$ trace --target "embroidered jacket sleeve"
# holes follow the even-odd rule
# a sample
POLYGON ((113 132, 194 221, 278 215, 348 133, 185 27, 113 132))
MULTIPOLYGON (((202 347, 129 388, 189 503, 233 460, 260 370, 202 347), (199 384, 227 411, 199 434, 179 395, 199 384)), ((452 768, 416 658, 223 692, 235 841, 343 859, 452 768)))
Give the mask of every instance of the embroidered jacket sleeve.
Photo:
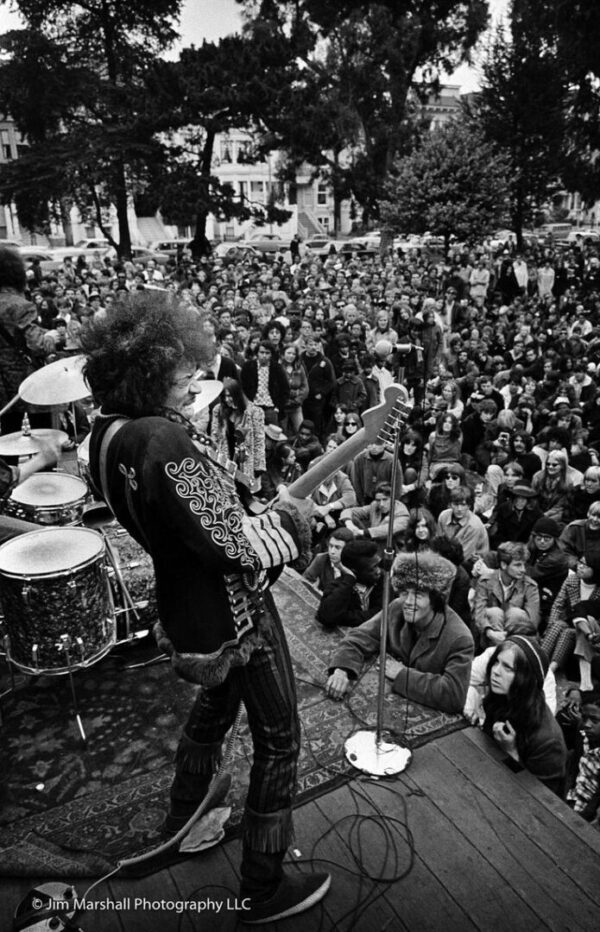
POLYGON ((187 548, 198 555, 206 569, 212 566, 226 572, 256 572, 293 561, 300 554, 289 521, 274 509, 256 517, 247 516, 239 503, 233 481, 205 456, 198 452, 183 430, 170 424, 168 445, 161 431, 150 443, 146 454, 147 472, 146 486, 154 500, 153 505, 177 531, 187 548))

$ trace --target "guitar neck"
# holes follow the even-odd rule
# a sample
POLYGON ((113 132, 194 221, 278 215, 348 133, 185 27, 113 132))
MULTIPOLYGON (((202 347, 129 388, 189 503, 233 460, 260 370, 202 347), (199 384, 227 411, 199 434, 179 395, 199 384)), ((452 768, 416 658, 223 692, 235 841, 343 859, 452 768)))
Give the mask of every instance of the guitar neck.
POLYGON ((324 456, 288 487, 289 494, 297 498, 307 497, 325 481, 346 465, 370 443, 381 442, 387 450, 393 450, 395 435, 411 409, 398 394, 395 398, 392 393, 390 397, 394 398, 384 411, 380 422, 374 423, 375 408, 365 414, 365 425, 353 436, 347 439, 332 452, 324 456))
POLYGON ((335 450, 323 457, 296 480, 287 487, 290 495, 296 498, 303 498, 307 497, 324 482, 355 457, 364 448, 366 440, 366 431, 363 426, 354 436, 347 439, 335 450))

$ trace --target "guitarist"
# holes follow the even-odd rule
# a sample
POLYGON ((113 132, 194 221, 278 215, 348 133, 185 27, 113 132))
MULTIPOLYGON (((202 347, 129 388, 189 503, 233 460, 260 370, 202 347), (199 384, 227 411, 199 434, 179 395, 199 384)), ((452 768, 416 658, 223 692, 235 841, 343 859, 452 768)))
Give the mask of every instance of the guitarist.
POLYGON ((154 630, 160 647, 170 655, 174 672, 200 686, 178 747, 167 829, 176 830, 187 822, 205 796, 219 764, 223 739, 234 721, 241 701, 246 707, 254 749, 244 820, 240 895, 249 905, 240 918, 259 924, 299 913, 322 899, 330 885, 328 873, 285 873, 282 863, 293 834, 292 813, 300 737, 293 672, 283 629, 269 589, 285 563, 296 561, 309 546, 310 530, 298 507, 282 501, 255 518, 244 513, 233 478, 189 437, 185 412, 194 400, 194 376, 209 350, 200 317, 165 293, 143 293, 123 299, 104 320, 93 321, 83 334, 87 379, 101 411, 95 420, 90 447, 90 472, 95 486, 101 491, 120 522, 152 557, 155 571, 159 621, 154 630))

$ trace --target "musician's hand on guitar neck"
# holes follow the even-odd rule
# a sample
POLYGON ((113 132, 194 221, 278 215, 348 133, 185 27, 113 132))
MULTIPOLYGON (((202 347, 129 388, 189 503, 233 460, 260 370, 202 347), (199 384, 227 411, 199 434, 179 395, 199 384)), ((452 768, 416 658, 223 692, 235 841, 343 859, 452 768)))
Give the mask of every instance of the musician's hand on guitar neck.
POLYGON ((282 484, 277 488, 277 497, 274 503, 276 506, 277 501, 288 502, 294 505, 308 521, 315 515, 316 504, 311 498, 296 498, 290 495, 288 488, 282 484))

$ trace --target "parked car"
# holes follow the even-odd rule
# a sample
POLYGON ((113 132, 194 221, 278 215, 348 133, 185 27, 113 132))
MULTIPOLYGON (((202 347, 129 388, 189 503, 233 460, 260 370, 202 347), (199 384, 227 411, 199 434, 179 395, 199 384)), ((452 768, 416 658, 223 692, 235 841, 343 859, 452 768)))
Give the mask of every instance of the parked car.
POLYGON ((577 228, 570 231, 566 240, 567 244, 572 245, 580 242, 580 236, 582 239, 584 245, 600 244, 600 231, 596 229, 586 228, 577 228))
POLYGON ((166 253, 174 257, 176 256, 179 249, 190 248, 191 237, 186 237, 184 238, 176 238, 160 240, 152 242, 149 244, 148 248, 161 252, 166 253))
POLYGON ((400 235, 395 237, 392 244, 394 250, 400 249, 404 252, 414 251, 419 254, 422 249, 422 241, 420 236, 416 234, 409 234, 407 235, 400 235))
MULTIPOLYGON (((96 258, 91 250, 74 247, 59 247, 52 249, 40 246, 25 246, 19 249, 21 255, 27 267, 34 259, 39 259, 41 271, 45 274, 55 271, 61 268, 64 262, 65 258, 72 258, 75 262, 79 256, 83 255, 87 261, 96 258)), ((98 255, 101 255, 100 250, 98 255)))
POLYGON ((172 256, 167 252, 162 252, 144 247, 140 246, 131 246, 131 254, 132 262, 147 265, 148 261, 153 260, 160 266, 165 266, 172 260, 172 256))
POLYGON ((289 237, 285 238, 277 233, 257 231, 245 237, 242 241, 244 245, 251 246, 260 252, 265 253, 269 253, 288 249, 291 241, 289 237))
POLYGON ((111 246, 108 240, 101 238, 87 238, 78 241, 75 245, 76 248, 94 250, 104 251, 111 246))
POLYGON ((216 245, 213 250, 213 257, 219 259, 230 261, 244 261, 261 260, 264 255, 252 246, 241 243, 223 242, 216 245))
POLYGON ((346 241, 339 240, 335 240, 326 235, 316 235, 303 241, 301 245, 305 247, 312 254, 319 256, 325 257, 332 252, 337 252, 339 247, 346 241))

